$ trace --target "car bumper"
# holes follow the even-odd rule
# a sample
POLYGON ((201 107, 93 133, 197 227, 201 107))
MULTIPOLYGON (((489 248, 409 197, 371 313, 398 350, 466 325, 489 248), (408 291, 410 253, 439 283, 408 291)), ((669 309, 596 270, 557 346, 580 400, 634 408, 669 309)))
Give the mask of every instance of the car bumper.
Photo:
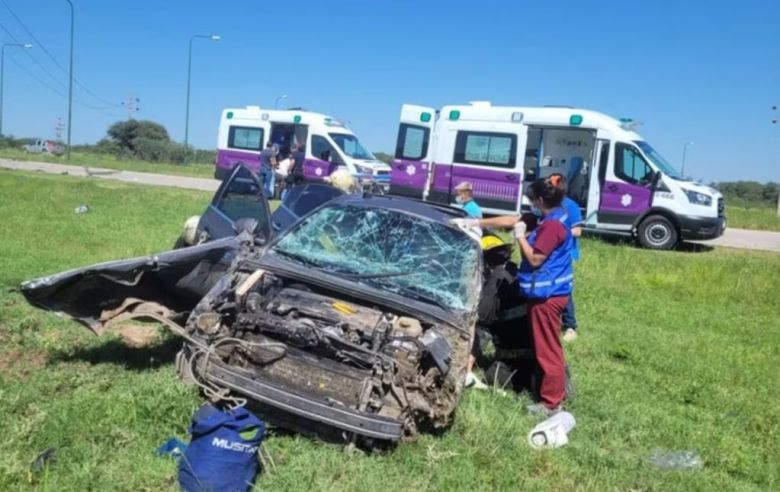
POLYGON ((681 238, 685 240, 705 240, 718 238, 722 235, 726 227, 726 221, 724 217, 679 216, 681 234, 681 238))
POLYGON ((272 410, 269 415, 280 414, 285 421, 295 423, 294 427, 306 432, 307 429, 313 433, 319 433, 318 427, 325 426, 333 430, 350 433, 373 439, 392 441, 400 440, 403 434, 401 422, 395 419, 352 409, 323 401, 294 392, 266 381, 263 381, 250 377, 221 364, 208 364, 206 375, 207 380, 250 398, 261 406, 272 410))

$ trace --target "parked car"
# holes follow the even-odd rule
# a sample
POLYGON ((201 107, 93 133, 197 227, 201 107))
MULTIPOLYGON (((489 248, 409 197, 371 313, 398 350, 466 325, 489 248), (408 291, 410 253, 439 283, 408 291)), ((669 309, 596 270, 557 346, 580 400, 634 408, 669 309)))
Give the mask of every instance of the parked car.
POLYGON ((463 387, 481 288, 482 257, 479 243, 449 221, 464 214, 458 209, 395 197, 343 195, 321 202, 310 195, 307 207, 301 200, 317 189, 303 188, 278 211, 278 228, 254 174, 239 166, 218 191, 201 219, 201 244, 146 257, 103 263, 25 282, 21 290, 30 302, 43 308, 66 313, 100 334, 123 320, 139 318, 156 319, 186 340, 177 357, 177 371, 183 379, 196 382, 207 397, 248 404, 277 425, 328 439, 369 443, 394 441, 415 436, 420 430, 446 427, 450 424, 463 387))
POLYGON ((37 139, 30 142, 30 143, 23 146, 23 151, 30 153, 39 153, 56 155, 60 155, 64 153, 65 147, 58 142, 50 140, 37 139))

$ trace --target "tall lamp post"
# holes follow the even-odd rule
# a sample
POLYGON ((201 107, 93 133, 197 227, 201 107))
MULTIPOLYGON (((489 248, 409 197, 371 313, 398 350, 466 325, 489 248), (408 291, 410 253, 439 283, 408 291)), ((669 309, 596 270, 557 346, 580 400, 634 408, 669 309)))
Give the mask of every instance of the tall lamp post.
POLYGON ((71 154, 71 138, 72 116, 73 84, 74 45, 74 8, 71 0, 66 0, 70 7, 70 45, 69 68, 68 100, 67 135, 67 160, 70 160, 71 154))
POLYGON ((694 142, 687 142, 684 144, 683 151, 682 159, 681 174, 684 175, 685 173, 685 164, 686 160, 687 148, 690 145, 694 145, 694 142))
POLYGON ((190 98, 191 84, 192 51, 193 41, 196 39, 209 39, 216 42, 222 38, 218 35, 206 35, 198 34, 191 36, 189 41, 188 60, 187 85, 186 98, 185 136, 184 140, 185 148, 185 152, 187 152, 186 148, 188 147, 189 119, 190 98))
POLYGON ((280 96, 275 99, 274 109, 278 109, 278 104, 280 100, 283 100, 287 98, 288 97, 286 94, 280 96))
POLYGON ((30 44, 7 43, 0 46, 0 138, 3 134, 2 126, 3 108, 3 98, 4 76, 5 72, 4 67, 4 54, 6 47, 19 47, 24 49, 28 49, 34 46, 30 44))

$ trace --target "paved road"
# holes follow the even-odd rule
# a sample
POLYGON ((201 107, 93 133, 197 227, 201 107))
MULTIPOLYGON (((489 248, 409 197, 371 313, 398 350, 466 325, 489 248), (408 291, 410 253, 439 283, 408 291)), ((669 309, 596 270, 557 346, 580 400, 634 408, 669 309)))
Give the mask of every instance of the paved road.
POLYGON ((36 171, 53 174, 67 175, 115 180, 132 183, 157 186, 165 186, 214 192, 218 187, 220 182, 214 179, 177 176, 100 168, 27 161, 16 161, 0 159, 0 168, 29 171, 36 171))
MULTIPOLYGON (((166 186, 207 191, 215 191, 219 185, 219 181, 212 179, 176 176, 99 168, 36 162, 15 161, 0 159, 0 168, 29 171, 37 171, 54 174, 59 174, 115 180, 139 184, 158 186, 166 186)), ((712 241, 701 242, 707 245, 780 252, 780 232, 757 231, 751 230, 728 228, 722 237, 712 241)))

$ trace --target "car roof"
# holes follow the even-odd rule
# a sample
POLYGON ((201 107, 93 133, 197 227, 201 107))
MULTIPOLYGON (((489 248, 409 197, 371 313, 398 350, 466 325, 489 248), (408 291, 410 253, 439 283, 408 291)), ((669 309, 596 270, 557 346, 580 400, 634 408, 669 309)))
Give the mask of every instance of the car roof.
POLYGON ((328 202, 330 204, 339 204, 352 205, 376 208, 382 208, 420 216, 441 223, 448 223, 449 219, 466 217, 466 213, 461 209, 441 204, 437 204, 406 198, 383 195, 375 195, 365 194, 363 195, 344 195, 336 198, 328 202))

